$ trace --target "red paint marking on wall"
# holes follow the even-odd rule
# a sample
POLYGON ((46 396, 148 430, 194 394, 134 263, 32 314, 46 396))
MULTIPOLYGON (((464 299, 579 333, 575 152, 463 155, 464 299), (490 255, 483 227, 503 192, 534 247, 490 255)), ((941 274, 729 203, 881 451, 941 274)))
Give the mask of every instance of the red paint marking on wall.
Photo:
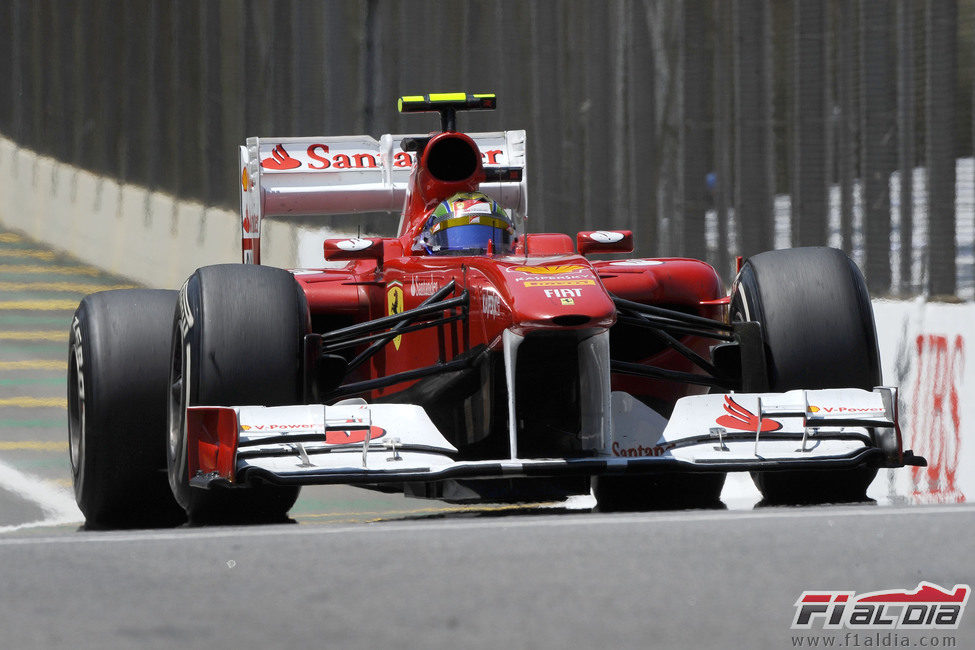
POLYGON ((961 425, 959 409, 959 385, 964 368, 965 356, 964 338, 959 334, 952 340, 943 335, 921 334, 916 337, 917 360, 910 428, 913 450, 928 459, 928 467, 911 467, 915 499, 921 502, 954 503, 965 502, 965 495, 955 486, 961 440, 961 425))

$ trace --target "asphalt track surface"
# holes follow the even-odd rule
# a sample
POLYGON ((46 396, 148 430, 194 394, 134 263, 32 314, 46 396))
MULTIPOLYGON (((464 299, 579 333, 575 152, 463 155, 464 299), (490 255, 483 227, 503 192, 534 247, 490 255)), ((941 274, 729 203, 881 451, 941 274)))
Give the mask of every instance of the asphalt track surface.
POLYGON ((832 638, 839 647, 944 647, 975 648, 975 614, 964 615, 959 630, 844 635, 849 631, 791 630, 795 601, 804 589, 868 591, 915 588, 922 579, 946 587, 975 583, 975 506, 836 506, 752 509, 753 502, 729 503, 729 510, 664 512, 615 515, 591 512, 585 499, 563 507, 492 506, 471 508, 342 488, 307 488, 292 513, 293 523, 271 526, 87 532, 72 499, 66 441, 65 386, 68 323, 83 294, 128 283, 49 251, 15 233, 0 233, 0 648, 266 647, 285 648, 792 648, 798 637, 832 638))

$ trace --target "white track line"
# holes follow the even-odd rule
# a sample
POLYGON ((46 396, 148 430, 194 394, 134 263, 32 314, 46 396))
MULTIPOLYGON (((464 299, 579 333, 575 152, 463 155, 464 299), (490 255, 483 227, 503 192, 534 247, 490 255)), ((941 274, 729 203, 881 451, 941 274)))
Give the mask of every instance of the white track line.
POLYGON ((279 525, 250 528, 243 527, 183 528, 162 532, 144 531, 119 533, 107 532, 92 532, 52 537, 16 537, 0 538, 0 546, 136 542, 225 539, 296 536, 407 533, 440 533, 444 531, 585 526, 597 526, 603 524, 644 524, 695 522, 734 522, 744 520, 814 518, 837 518, 875 516, 901 517, 915 515, 975 515, 975 503, 939 506, 910 506, 868 507, 856 506, 780 508, 758 511, 684 511, 676 513, 647 513, 620 515, 561 515, 549 517, 501 518, 484 521, 450 520, 415 522, 381 522, 348 526, 306 525, 299 526, 279 525))
POLYGON ((43 520, 8 526, 0 526, 0 533, 10 532, 23 529, 82 522, 84 518, 77 506, 73 497, 68 490, 51 484, 41 478, 24 473, 0 461, 0 488, 38 505, 46 516, 43 520))

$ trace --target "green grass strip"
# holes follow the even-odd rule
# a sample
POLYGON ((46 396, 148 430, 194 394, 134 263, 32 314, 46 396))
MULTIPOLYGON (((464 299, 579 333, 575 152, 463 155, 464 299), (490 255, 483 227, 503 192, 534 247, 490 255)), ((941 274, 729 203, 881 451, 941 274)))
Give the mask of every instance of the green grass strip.
POLYGON ((62 326, 66 329, 70 326, 71 321, 71 317, 60 317, 41 315, 0 314, 0 325, 44 325, 53 327, 62 326))
POLYGON ((33 355, 41 354, 45 355, 49 354, 61 356, 68 350, 67 342, 58 345, 44 343, 16 342, 4 341, 2 344, 5 352, 14 350, 30 352, 33 355))
POLYGON ((58 376, 56 377, 42 377, 11 379, 0 379, 0 386, 34 385, 39 384, 45 384, 49 385, 62 384, 66 384, 66 378, 62 376, 58 376))
POLYGON ((0 419, 0 428, 38 428, 61 429, 65 427, 67 423, 67 418, 53 419, 0 419))

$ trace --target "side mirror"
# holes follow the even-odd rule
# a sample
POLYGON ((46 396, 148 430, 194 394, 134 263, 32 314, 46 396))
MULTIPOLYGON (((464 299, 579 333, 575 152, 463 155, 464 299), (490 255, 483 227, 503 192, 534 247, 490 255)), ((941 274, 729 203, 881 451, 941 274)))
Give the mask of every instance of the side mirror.
POLYGON ((602 230, 598 231, 585 231, 577 233, 577 251, 582 255, 593 253, 628 253, 633 251, 633 241, 632 232, 628 230, 612 231, 602 230))
POLYGON ((324 258, 328 261, 363 260, 372 259, 382 261, 384 254, 383 240, 379 238, 356 238, 326 239, 324 243, 324 258))

